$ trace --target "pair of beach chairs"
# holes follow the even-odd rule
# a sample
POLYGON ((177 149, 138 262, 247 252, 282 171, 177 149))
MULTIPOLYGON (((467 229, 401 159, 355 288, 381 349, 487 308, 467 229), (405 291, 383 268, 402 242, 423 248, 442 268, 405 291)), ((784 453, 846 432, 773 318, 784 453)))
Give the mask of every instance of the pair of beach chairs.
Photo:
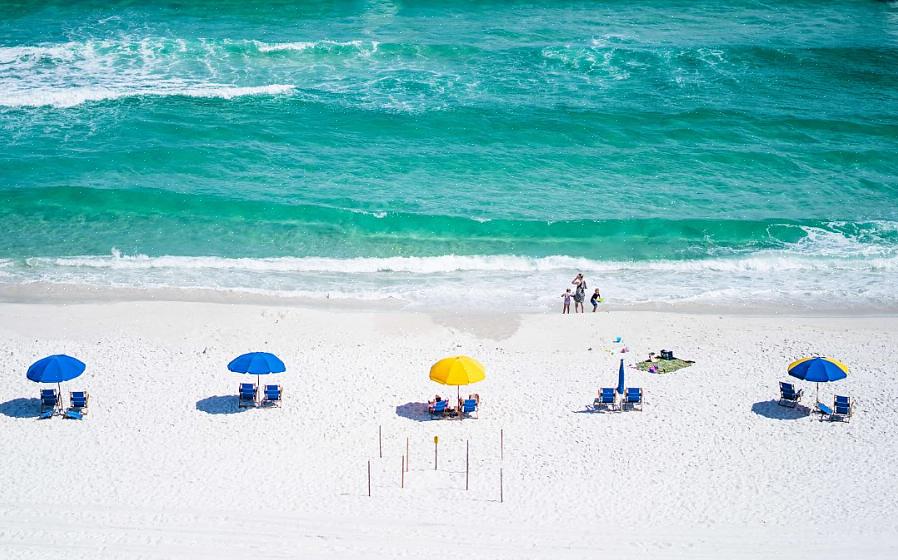
POLYGON ((271 406, 282 406, 283 391, 281 385, 265 385, 263 391, 263 397, 261 402, 258 401, 258 394, 256 385, 251 383, 241 383, 239 387, 238 396, 238 407, 242 408, 262 406, 264 407, 271 406))
POLYGON ((626 388, 620 400, 617 399, 617 393, 615 388, 601 388, 597 396, 594 401, 593 408, 594 411, 603 410, 623 410, 628 409, 642 411, 644 401, 643 396, 643 392, 641 388, 626 388))
POLYGON ((454 409, 448 406, 449 400, 444 400, 436 401, 429 404, 428 411, 432 419, 448 417, 455 417, 461 419, 467 417, 479 418, 479 396, 476 398, 470 398, 459 401, 458 409, 454 409))
POLYGON ((64 418, 81 420, 87 411, 89 397, 88 393, 84 391, 71 391, 69 398, 70 406, 64 409, 61 395, 54 389, 45 389, 41 390, 39 418, 44 419, 50 418, 56 414, 61 414, 64 418))
MULTIPOLYGON (((853 403, 850 397, 838 395, 835 395, 832 407, 820 402, 816 402, 816 410, 821 415, 821 419, 835 420, 848 422, 853 413, 853 403)), ((803 395, 803 390, 796 390, 793 384, 788 382, 780 382, 780 394, 779 405, 795 408, 800 401, 803 395)))

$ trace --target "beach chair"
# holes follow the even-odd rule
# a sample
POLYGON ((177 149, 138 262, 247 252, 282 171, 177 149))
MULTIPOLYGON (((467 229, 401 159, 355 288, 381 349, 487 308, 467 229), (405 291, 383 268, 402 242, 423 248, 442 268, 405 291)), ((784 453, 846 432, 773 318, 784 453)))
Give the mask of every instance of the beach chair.
POLYGON ((626 404, 632 409, 641 411, 643 406, 643 393, 641 388, 627 388, 623 396, 622 409, 626 404))
POLYGON ((69 419, 82 419, 87 409, 89 397, 88 393, 81 391, 70 392, 70 407, 65 412, 63 416, 69 419))
POLYGON ((853 403, 849 397, 836 395, 834 398, 833 410, 830 416, 830 420, 837 420, 849 422, 853 411, 853 403))
POLYGON ((784 382, 779 382, 781 395, 778 404, 794 408, 800 401, 803 394, 803 389, 796 392, 792 383, 784 382))
POLYGON ((428 411, 431 417, 442 417, 448 413, 448 400, 441 400, 435 402, 428 407, 428 411))
POLYGON ((479 403, 477 399, 470 398, 472 399, 466 399, 461 403, 460 410, 460 418, 471 417, 473 414, 475 418, 479 418, 479 403))
POLYGON ((263 406, 281 406, 282 400, 282 387, 279 385, 266 385, 264 391, 262 403, 263 406))
POLYGON ((615 388, 601 388, 599 391, 599 395, 594 399, 593 410, 598 410, 602 409, 609 410, 613 410, 618 407, 617 396, 615 388))
POLYGON ((40 418, 50 418, 55 414, 59 406, 59 396, 55 389, 42 389, 40 395, 40 418))
POLYGON ((255 385, 251 383, 241 383, 239 387, 239 393, 238 408, 255 407, 257 403, 256 404, 257 389, 255 385))

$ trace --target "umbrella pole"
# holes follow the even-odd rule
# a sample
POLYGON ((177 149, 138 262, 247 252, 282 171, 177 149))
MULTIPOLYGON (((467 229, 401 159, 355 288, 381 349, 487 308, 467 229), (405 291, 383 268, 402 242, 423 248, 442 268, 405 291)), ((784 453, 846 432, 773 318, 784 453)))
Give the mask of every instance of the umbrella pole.
POLYGON ((56 407, 61 413, 62 407, 62 397, 61 386, 61 382, 58 382, 58 395, 57 400, 56 407))

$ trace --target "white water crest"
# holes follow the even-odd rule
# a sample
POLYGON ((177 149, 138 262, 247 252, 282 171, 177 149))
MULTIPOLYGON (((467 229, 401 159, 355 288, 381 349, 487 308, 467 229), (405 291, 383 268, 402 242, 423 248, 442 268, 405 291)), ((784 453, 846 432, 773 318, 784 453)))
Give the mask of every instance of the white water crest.
POLYGON ((689 260, 627 261, 603 261, 562 256, 530 257, 509 255, 364 258, 289 257, 277 258, 229 258, 213 256, 158 256, 112 254, 105 256, 31 258, 3 267, 8 274, 0 277, 0 284, 50 283, 108 287, 204 289, 292 298, 332 298, 399 301, 413 308, 494 308, 527 311, 551 310, 578 271, 584 273, 591 289, 599 287, 609 304, 617 307, 676 304, 750 308, 769 307, 798 310, 898 310, 898 256, 863 257, 810 255, 790 250, 776 250, 738 257, 689 260))
POLYGON ((69 108, 85 103, 145 96, 161 97, 174 96, 230 99, 245 96, 286 94, 296 89, 293 84, 277 83, 247 84, 226 72, 228 57, 237 57, 241 47, 250 44, 225 42, 195 41, 190 44, 180 39, 142 38, 141 39, 95 40, 48 45, 0 47, 0 107, 43 107, 69 108))

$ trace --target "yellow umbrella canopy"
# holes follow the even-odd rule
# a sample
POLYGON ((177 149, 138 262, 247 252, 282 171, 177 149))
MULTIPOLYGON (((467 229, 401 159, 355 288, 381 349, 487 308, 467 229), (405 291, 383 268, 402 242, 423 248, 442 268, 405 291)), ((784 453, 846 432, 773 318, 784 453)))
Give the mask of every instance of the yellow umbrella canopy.
POLYGON ((437 362, 431 367, 429 376, 431 380, 446 385, 461 386, 481 381, 485 379, 485 371, 483 365, 476 360, 468 356, 461 355, 445 358, 437 362))

